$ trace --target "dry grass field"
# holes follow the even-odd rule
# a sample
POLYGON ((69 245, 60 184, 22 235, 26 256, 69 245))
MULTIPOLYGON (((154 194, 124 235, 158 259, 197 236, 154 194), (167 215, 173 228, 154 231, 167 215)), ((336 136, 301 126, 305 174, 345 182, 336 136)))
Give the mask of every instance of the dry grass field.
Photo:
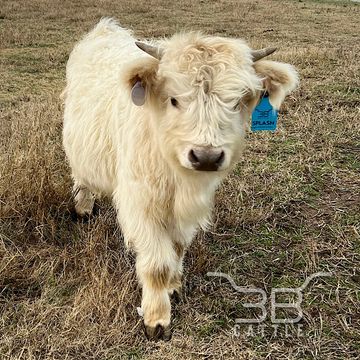
POLYGON ((107 359, 360 359, 360 217, 360 76, 359 5, 348 1, 212 0, 179 0, 175 2, 160 0, 115 1, 105 0, 0 0, 0 7, 0 309, 0 359, 107 359), (301 74, 301 87, 285 101, 280 113, 279 128, 276 133, 248 133, 248 145, 241 162, 217 192, 213 226, 209 232, 198 235, 185 259, 184 292, 181 301, 173 307, 173 339, 169 342, 147 342, 143 334, 142 323, 135 308, 140 305, 140 290, 136 282, 133 254, 126 250, 110 202, 105 199, 97 203, 97 214, 87 222, 75 221, 72 216, 71 180, 61 143, 63 105, 58 97, 64 86, 66 60, 73 44, 103 16, 114 16, 123 26, 132 28, 139 37, 165 36, 180 30, 201 30, 205 33, 245 38, 253 47, 276 46, 280 49, 270 58, 294 64, 301 74), (266 303, 268 312, 263 333, 255 325, 253 334, 245 327, 234 333, 235 318, 259 315, 259 310, 245 308, 242 304, 252 299, 234 291, 229 283, 205 274, 218 270, 232 276, 238 285, 251 285, 264 289, 269 298, 272 288, 301 286, 307 276, 319 271, 330 271, 333 276, 314 279, 303 293, 302 337, 296 334, 297 326, 290 327, 286 335, 284 325, 274 334, 270 317, 270 301, 266 303))

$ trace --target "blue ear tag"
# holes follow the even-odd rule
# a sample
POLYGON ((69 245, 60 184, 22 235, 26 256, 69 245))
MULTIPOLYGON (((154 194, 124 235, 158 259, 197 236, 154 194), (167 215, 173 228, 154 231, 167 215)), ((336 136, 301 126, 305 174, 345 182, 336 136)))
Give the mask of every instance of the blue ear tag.
POLYGON ((269 97, 266 92, 258 104, 255 108, 252 114, 251 130, 255 132, 256 131, 275 131, 277 126, 278 111, 273 108, 269 101, 269 97))

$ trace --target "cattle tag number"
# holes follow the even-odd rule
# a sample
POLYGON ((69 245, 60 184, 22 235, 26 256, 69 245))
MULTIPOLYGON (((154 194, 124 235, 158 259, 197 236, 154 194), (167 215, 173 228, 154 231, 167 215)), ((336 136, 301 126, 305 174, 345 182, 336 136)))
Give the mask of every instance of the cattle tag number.
POLYGON ((267 93, 260 99, 260 101, 253 111, 252 116, 251 130, 255 132, 256 131, 275 131, 277 126, 277 122, 278 112, 273 107, 269 101, 269 97, 267 93))

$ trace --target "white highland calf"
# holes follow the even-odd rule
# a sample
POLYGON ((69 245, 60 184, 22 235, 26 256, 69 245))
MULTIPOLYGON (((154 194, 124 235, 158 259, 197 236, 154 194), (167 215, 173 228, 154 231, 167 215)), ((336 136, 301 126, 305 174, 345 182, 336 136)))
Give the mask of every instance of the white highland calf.
POLYGON ((112 198, 126 243, 137 253, 136 272, 142 287, 142 308, 146 333, 149 338, 170 339, 170 295, 181 288, 182 259, 198 228, 205 228, 209 222, 215 189, 238 160, 243 147, 246 125, 261 95, 266 91, 274 108, 279 108, 286 95, 296 87, 298 80, 296 71, 291 65, 272 61, 260 60, 276 49, 252 50, 242 40, 208 36, 197 33, 180 33, 170 38, 145 44, 136 42, 130 32, 120 27, 114 20, 104 19, 76 45, 70 56, 67 66, 67 85, 65 91, 65 107, 63 141, 74 179, 75 207, 79 215, 91 214, 95 196, 106 195, 112 198))

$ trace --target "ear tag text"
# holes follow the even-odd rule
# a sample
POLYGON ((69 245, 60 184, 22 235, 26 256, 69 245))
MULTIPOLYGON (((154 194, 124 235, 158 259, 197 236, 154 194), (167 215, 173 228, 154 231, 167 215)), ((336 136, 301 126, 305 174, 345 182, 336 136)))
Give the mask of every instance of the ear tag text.
POLYGON ((275 131, 277 126, 278 111, 274 109, 269 101, 269 97, 267 93, 265 93, 258 104, 255 108, 252 114, 251 130, 255 132, 256 131, 275 131))
POLYGON ((131 96, 133 103, 137 106, 142 106, 145 102, 145 89, 139 80, 138 80, 132 88, 131 92, 131 96))

